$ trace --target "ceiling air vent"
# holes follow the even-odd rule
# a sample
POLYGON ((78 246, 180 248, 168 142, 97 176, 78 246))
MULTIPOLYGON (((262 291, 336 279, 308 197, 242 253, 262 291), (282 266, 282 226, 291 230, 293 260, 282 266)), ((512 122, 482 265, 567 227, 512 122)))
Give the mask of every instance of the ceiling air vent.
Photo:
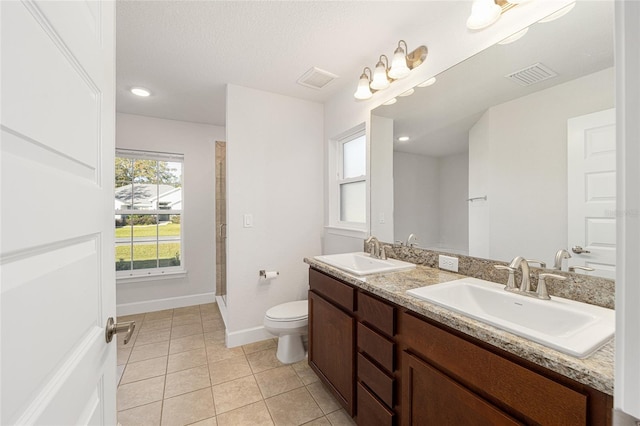
POLYGON ((528 86, 554 77, 558 75, 557 73, 541 63, 537 63, 535 64, 523 69, 509 74, 505 76, 507 78, 523 86, 528 86))
POLYGON ((301 77, 296 82, 304 86, 316 89, 322 89, 339 76, 336 75, 316 67, 312 67, 301 77))

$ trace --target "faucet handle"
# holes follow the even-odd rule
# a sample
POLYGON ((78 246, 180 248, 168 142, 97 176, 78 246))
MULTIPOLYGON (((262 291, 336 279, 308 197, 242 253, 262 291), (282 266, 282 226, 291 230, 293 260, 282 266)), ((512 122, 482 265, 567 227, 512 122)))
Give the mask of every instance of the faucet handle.
POLYGON ((541 268, 546 269, 546 264, 545 262, 533 259, 526 259, 527 263, 530 264, 534 263, 535 264, 539 264, 541 268))
POLYGON ((548 278, 553 278, 561 281, 566 280, 565 276, 549 273, 541 273, 538 277, 537 295, 539 299, 550 300, 550 297, 547 290, 545 279, 548 278))
POLYGON ((513 290, 516 288, 515 283, 515 275, 516 268, 510 267, 511 266, 498 265, 494 265, 494 269, 495 268, 499 270, 506 270, 510 273, 509 274, 508 280, 505 289, 508 290, 513 290))
POLYGON ((571 266, 568 268, 569 272, 576 272, 576 270, 581 270, 589 272, 595 271, 595 269, 590 267, 587 267, 575 265, 573 266, 571 266))

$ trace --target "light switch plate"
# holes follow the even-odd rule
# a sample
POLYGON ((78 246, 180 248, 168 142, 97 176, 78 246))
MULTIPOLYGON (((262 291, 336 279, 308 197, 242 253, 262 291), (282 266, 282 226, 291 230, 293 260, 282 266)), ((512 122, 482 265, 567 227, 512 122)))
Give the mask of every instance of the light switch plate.
POLYGON ((439 255, 439 268, 455 272, 458 272, 458 258, 449 256, 441 255, 439 255))

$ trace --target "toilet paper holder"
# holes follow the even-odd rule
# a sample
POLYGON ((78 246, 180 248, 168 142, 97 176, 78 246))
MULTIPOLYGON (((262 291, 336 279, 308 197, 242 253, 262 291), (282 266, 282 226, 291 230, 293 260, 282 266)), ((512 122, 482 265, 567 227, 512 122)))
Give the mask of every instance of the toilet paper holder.
POLYGON ((266 270, 260 270, 259 273, 259 277, 267 279, 268 277, 267 273, 268 275, 269 273, 269 278, 273 277, 274 272, 276 276, 280 275, 278 271, 271 271, 267 272, 266 270))

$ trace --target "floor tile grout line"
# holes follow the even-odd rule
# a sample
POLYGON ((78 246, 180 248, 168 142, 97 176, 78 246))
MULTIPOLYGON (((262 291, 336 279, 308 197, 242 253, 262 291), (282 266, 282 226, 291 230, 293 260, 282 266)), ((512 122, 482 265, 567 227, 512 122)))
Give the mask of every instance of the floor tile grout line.
MULTIPOLYGON (((202 329, 202 336, 205 347, 205 357, 207 372, 208 376, 207 376, 209 383, 209 387, 211 394, 212 401, 214 413, 214 417, 216 417, 216 424, 217 422, 217 411, 215 403, 215 397, 213 391, 213 384, 211 378, 211 371, 209 366, 207 349, 206 348, 206 343, 204 340, 204 326, 202 329)), ((202 312, 201 305, 198 305, 201 321, 202 319, 202 312)))
MULTIPOLYGON (((171 330, 170 328, 169 335, 170 339, 169 340, 169 345, 167 357, 167 363, 165 367, 165 371, 164 382, 162 400, 161 404, 160 419, 160 425, 162 425, 163 416, 164 408, 164 404, 166 391, 167 381, 167 372, 168 366, 169 356, 171 345, 171 330)), ((173 325, 173 315, 175 311, 176 310, 172 310, 172 312, 171 321, 173 325)))

